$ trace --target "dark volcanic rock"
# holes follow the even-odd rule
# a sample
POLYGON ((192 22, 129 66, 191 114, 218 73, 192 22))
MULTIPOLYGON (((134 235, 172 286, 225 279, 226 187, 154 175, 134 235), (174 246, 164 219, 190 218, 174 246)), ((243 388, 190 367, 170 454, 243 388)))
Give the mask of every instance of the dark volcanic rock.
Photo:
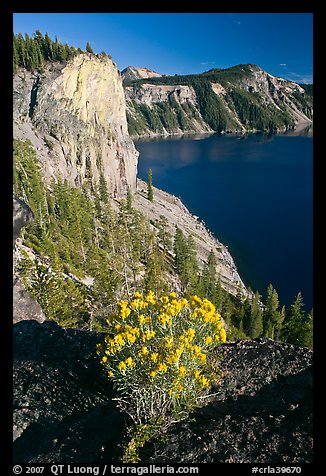
POLYGON ((142 461, 160 463, 167 461, 177 463, 226 463, 299 463, 312 462, 312 351, 287 344, 278 343, 270 339, 258 339, 254 341, 244 341, 222 346, 224 376, 220 385, 211 390, 215 394, 209 404, 194 413, 192 421, 175 426, 168 434, 168 443, 163 444, 158 442, 147 446, 142 455, 142 461))
MULTIPOLYGON (((212 396, 206 406, 196 411, 190 421, 177 425, 170 430, 164 444, 158 441, 147 445, 141 453, 143 463, 192 462, 285 462, 289 463, 310 462, 312 458, 312 375, 311 371, 312 351, 285 344, 280 344, 268 339, 260 339, 253 341, 243 341, 222 346, 224 376, 220 385, 212 388, 212 396)), ((65 463, 87 463, 117 461, 121 452, 120 444, 126 427, 126 418, 116 408, 112 399, 114 393, 102 370, 95 352, 95 344, 103 339, 102 334, 72 329, 64 329, 52 322, 24 321, 14 325, 14 463, 40 462, 65 463)))
POLYGON ((124 425, 124 418, 116 409, 111 399, 113 395, 112 388, 104 375, 95 352, 96 343, 102 340, 101 334, 73 329, 64 329, 50 321, 40 324, 35 321, 23 321, 14 325, 14 367, 13 371, 14 389, 14 461, 19 462, 90 462, 102 460, 108 448, 112 457, 124 425))

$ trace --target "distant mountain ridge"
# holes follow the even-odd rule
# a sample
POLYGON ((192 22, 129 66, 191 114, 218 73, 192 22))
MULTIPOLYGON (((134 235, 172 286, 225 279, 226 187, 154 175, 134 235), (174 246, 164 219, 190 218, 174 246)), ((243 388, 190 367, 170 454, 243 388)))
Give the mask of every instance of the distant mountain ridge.
POLYGON ((136 80, 141 79, 145 79, 155 77, 160 77, 165 76, 152 70, 148 68, 143 67, 139 67, 129 66, 123 70, 122 69, 121 74, 123 81, 127 82, 136 80))
POLYGON ((224 133, 228 132, 237 133, 264 131, 278 132, 296 128, 301 123, 313 123, 313 85, 300 85, 291 81, 273 76, 254 64, 241 64, 227 69, 213 69, 200 74, 149 77, 125 81, 124 85, 127 104, 127 116, 129 132, 132 136, 209 132, 224 133))

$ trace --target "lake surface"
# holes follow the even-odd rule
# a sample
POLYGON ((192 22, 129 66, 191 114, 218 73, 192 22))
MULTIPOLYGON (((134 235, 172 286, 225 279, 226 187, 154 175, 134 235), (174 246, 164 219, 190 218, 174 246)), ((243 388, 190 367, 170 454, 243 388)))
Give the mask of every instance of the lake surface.
POLYGON ((146 181, 149 167, 153 172, 153 185, 179 197, 191 212, 201 218, 217 238, 229 248, 244 283, 265 298, 267 285, 271 283, 278 292, 280 304, 290 305, 300 290, 307 310, 313 307, 312 271, 313 236, 312 227, 312 204, 313 186, 312 179, 313 145, 312 136, 278 135, 270 136, 254 134, 246 136, 216 135, 134 141, 139 154, 138 176, 146 181))

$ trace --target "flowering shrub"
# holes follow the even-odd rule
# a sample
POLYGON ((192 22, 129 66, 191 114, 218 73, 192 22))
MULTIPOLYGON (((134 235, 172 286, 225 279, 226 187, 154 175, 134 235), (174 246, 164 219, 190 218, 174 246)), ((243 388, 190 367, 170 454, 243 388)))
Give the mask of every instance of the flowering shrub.
POLYGON ((211 383, 218 381, 221 373, 209 357, 209 352, 226 340, 226 334, 221 317, 209 300, 193 296, 188 300, 184 298, 178 299, 174 292, 157 298, 151 290, 145 295, 136 292, 132 300, 119 301, 118 311, 107 320, 109 332, 102 343, 97 344, 97 351, 106 370, 118 393, 117 402, 119 407, 128 413, 133 421, 142 431, 149 426, 156 427, 159 423, 163 429, 172 423, 186 418, 193 409, 199 405, 200 398, 206 394, 211 383))

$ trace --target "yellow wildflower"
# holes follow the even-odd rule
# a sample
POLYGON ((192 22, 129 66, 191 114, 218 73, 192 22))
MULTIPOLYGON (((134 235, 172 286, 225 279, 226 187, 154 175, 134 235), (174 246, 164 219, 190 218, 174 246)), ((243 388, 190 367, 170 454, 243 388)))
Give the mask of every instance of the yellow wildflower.
POLYGON ((173 336, 169 336, 165 338, 165 345, 168 349, 172 348, 173 344, 173 336))
POLYGON ((179 375, 183 377, 186 375, 187 371, 185 367, 184 366, 180 366, 179 369, 179 375))
POLYGON ((107 356, 103 356, 101 360, 102 363, 106 363, 107 361, 107 356))
POLYGON ((209 380, 204 376, 202 376, 200 380, 200 383, 203 388, 207 388, 209 385, 209 380))
POLYGON ((202 305, 202 301, 198 296, 194 295, 195 296, 191 296, 190 305, 191 308, 194 308, 202 305))
POLYGON ((205 344, 209 345, 210 344, 213 342, 213 338, 211 336, 207 336, 205 339, 205 344))
POLYGON ((186 334, 186 335, 189 340, 190 343, 194 338, 196 333, 196 332, 193 328, 189 328, 186 334))
POLYGON ((159 299, 161 303, 166 304, 170 301, 169 300, 168 296, 164 295, 159 298, 159 299))
POLYGON ((140 314, 138 318, 138 321, 140 325, 144 325, 142 324, 146 323, 146 317, 142 314, 140 314))
POLYGON ((129 308, 123 308, 121 309, 119 314, 122 320, 124 320, 130 315, 131 311, 129 308))
POLYGON ((177 362, 179 357, 176 354, 172 352, 173 353, 171 353, 166 357, 166 361, 168 364, 172 364, 177 362))
POLYGON ((226 342, 226 332, 224 328, 222 328, 220 332, 221 336, 221 342, 224 342, 222 343, 226 342))
POLYGON ((196 370, 194 373, 194 375, 195 379, 199 379, 201 376, 201 371, 200 370, 196 370))
POLYGON ((154 292, 153 291, 149 291, 145 297, 146 302, 153 305, 156 303, 155 296, 154 292))
POLYGON ((152 339, 155 335, 155 331, 146 330, 142 335, 142 340, 144 341, 152 339))
POLYGON ((149 351, 147 347, 145 346, 144 345, 141 349, 140 354, 144 356, 148 355, 149 351))
POLYGON ((156 362, 158 359, 158 353, 154 352, 153 352, 150 357, 150 359, 154 362, 156 362))
POLYGON ((126 365, 130 367, 135 367, 136 364, 135 363, 132 358, 133 357, 128 357, 125 361, 126 365))
POLYGON ((123 372, 126 370, 127 366, 125 362, 121 361, 118 365, 118 369, 123 372))
POLYGON ((168 368, 166 364, 164 363, 160 363, 157 370, 158 370, 158 372, 166 373, 164 372, 166 372, 168 368))
POLYGON ((121 346, 125 345, 125 341, 122 336, 121 334, 117 334, 114 338, 114 343, 119 346, 121 346))
POLYGON ((134 343, 136 339, 135 335, 130 333, 130 332, 126 334, 126 338, 129 343, 134 343))
POLYGON ((203 363, 206 362, 207 358, 206 354, 202 353, 201 352, 198 356, 199 360, 203 363))
POLYGON ((191 348, 192 353, 196 356, 200 355, 202 350, 201 346, 195 345, 194 344, 191 348))

